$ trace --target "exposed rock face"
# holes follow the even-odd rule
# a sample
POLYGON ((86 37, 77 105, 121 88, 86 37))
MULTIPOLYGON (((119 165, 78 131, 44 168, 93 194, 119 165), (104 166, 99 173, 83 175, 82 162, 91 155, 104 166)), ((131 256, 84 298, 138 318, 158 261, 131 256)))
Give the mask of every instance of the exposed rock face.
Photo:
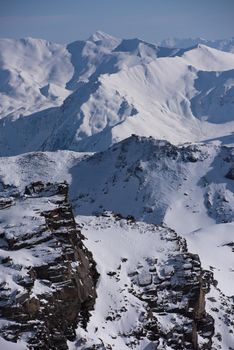
POLYGON ((91 253, 83 246, 81 233, 76 226, 70 204, 67 199, 68 188, 66 184, 45 184, 38 182, 26 187, 24 196, 19 196, 13 200, 1 199, 1 220, 0 233, 1 257, 0 316, 4 320, 1 324, 0 335, 7 340, 15 342, 22 336, 26 337, 30 349, 68 349, 67 340, 74 340, 76 336, 75 330, 79 325, 85 328, 91 310, 95 302, 96 294, 95 286, 98 276, 91 253))

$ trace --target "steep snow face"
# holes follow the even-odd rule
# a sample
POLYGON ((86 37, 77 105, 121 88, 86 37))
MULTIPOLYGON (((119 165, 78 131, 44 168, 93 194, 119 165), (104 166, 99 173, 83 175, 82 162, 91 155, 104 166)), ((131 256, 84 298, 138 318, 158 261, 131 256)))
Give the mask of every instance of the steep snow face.
POLYGON ((94 42, 103 45, 112 49, 118 45, 121 40, 120 39, 106 33, 102 31, 99 30, 95 32, 86 40, 89 41, 94 42))
POLYGON ((198 44, 201 44, 220 50, 234 53, 234 37, 233 37, 229 39, 209 40, 202 38, 190 38, 184 39, 170 38, 163 40, 157 44, 165 47, 174 48, 180 48, 182 49, 194 46, 198 44))
POLYGON ((199 255, 205 269, 212 269, 219 283, 219 286, 225 294, 229 295, 233 295, 233 283, 229 281, 233 281, 234 261, 233 255, 234 251, 234 242, 233 236, 234 224, 232 221, 231 223, 215 225, 192 232, 186 237, 188 245, 190 251, 197 250, 199 251, 199 255))
POLYGON ((180 51, 179 49, 167 48, 162 47, 151 44, 148 43, 139 39, 135 38, 136 39, 125 39, 121 41, 120 45, 115 48, 114 52, 123 52, 138 56, 139 57, 148 59, 148 60, 157 58, 158 57, 168 57, 173 56, 179 53, 180 51))
POLYGON ((212 71, 222 71, 234 68, 233 67, 233 55, 232 53, 220 51, 201 44, 199 44, 194 48, 183 51, 182 57, 199 70, 212 71))
POLYGON ((61 104, 63 100, 67 97, 69 93, 65 88, 65 84, 69 80, 73 73, 73 67, 70 61, 70 56, 65 46, 38 39, 28 38, 19 40, 13 39, 0 39, 0 94, 1 98, 0 107, 1 117, 5 115, 11 114, 15 116, 24 115, 51 106, 61 104))
POLYGON ((112 53, 121 41, 120 39, 113 37, 105 33, 98 31, 91 36, 87 41, 76 41, 67 45, 67 49, 71 56, 71 61, 74 67, 74 72, 73 76, 70 81, 67 82, 67 88, 74 90, 81 86, 83 83, 88 82, 89 78, 93 76, 98 74, 111 72, 116 70, 115 66, 116 60, 112 53))
MULTIPOLYGON (((78 67, 70 83, 81 84, 79 88, 65 100, 61 107, 43 111, 27 117, 22 117, 15 121, 11 118, 4 118, 1 123, 0 130, 0 154, 7 156, 35 150, 49 150, 68 149, 82 151, 100 151, 129 136, 133 133, 143 136, 149 136, 166 139, 174 143, 220 138, 225 143, 233 142, 228 135, 234 126, 233 115, 233 75, 234 55, 200 45, 196 48, 182 52, 179 56, 144 60, 136 54, 128 53, 123 58, 121 53, 117 52, 112 56, 108 55, 108 62, 103 63, 103 47, 97 56, 101 63, 98 67, 94 64, 88 64, 86 58, 91 62, 93 55, 87 53, 87 57, 82 53, 84 59, 78 67), (80 79, 89 79, 82 84, 80 79), (86 67, 91 67, 90 69, 82 71, 86 67)), ((88 42, 82 50, 86 50, 89 45, 94 46, 93 42, 88 42)), ((73 46, 74 52, 78 52, 77 46, 81 45, 77 43, 73 46)), ((137 42, 137 47, 143 43, 137 42)))

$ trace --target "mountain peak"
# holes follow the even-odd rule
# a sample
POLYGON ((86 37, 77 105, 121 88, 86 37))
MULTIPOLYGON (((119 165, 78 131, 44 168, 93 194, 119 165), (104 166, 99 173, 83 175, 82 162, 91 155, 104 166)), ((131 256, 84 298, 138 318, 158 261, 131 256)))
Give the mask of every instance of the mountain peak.
POLYGON ((102 31, 98 30, 89 37, 88 40, 89 41, 97 42, 98 41, 117 40, 118 39, 102 31))

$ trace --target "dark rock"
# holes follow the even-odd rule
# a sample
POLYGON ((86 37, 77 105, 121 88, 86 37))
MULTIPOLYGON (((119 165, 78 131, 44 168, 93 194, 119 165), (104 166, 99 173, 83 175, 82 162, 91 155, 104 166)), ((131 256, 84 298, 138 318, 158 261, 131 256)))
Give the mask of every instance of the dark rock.
POLYGON ((231 180, 234 180, 234 168, 230 168, 228 172, 225 176, 227 178, 231 180))
POLYGON ((2 264, 8 264, 9 268, 16 269, 11 257, 11 251, 25 248, 37 257, 47 248, 48 255, 44 263, 29 267, 26 275, 22 274, 14 281, 19 285, 19 289, 24 287, 24 293, 10 290, 6 284, 1 284, 0 293, 0 313, 2 317, 12 322, 0 328, 0 334, 7 340, 15 341, 22 336, 28 340, 29 349, 38 350, 62 350, 68 349, 67 340, 75 340, 76 334, 75 330, 78 326, 85 328, 89 318, 89 311, 93 309, 96 296, 96 284, 98 277, 94 261, 91 254, 83 245, 81 233, 77 228, 71 208, 67 198, 68 188, 67 184, 44 184, 39 181, 26 187, 25 192, 27 196, 24 200, 24 206, 27 200, 32 201, 36 198, 42 198, 42 206, 39 212, 45 221, 45 227, 38 227, 36 231, 30 234, 26 233, 13 239, 5 238, 8 242, 9 258, 2 259, 2 264), (48 197, 53 204, 52 210, 43 210, 43 200, 48 197), (37 283, 45 287, 35 295, 32 291, 37 283))

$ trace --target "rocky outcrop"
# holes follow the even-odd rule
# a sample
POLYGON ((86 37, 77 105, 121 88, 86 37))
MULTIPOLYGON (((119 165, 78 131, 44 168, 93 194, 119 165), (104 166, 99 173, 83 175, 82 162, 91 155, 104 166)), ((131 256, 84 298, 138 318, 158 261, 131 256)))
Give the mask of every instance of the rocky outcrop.
POLYGON ((2 320, 0 334, 5 339, 16 343, 22 336, 27 339, 29 349, 42 350, 50 349, 62 350, 68 349, 67 340, 73 341, 76 337, 76 330, 79 326, 85 328, 89 317, 89 312, 94 306, 96 295, 95 286, 98 276, 91 253, 83 245, 81 232, 77 227, 73 215, 72 210, 67 198, 68 188, 67 184, 45 184, 38 182, 26 187, 24 196, 19 196, 13 200, 1 199, 1 226, 0 233, 1 255, 0 314, 2 320))
POLYGON ((147 303, 146 311, 142 316, 142 327, 134 334, 138 338, 145 337, 150 340, 159 345, 162 338, 164 346, 179 350, 183 349, 186 350, 211 349, 212 341, 212 337, 214 333, 214 321, 211 316, 207 314, 205 307, 205 296, 208 291, 213 278, 210 272, 202 270, 198 255, 189 253, 187 249, 185 241, 180 239, 175 232, 171 231, 171 240, 177 241, 181 252, 171 257, 164 262, 164 266, 158 266, 157 261, 148 260, 148 268, 144 267, 143 271, 138 270, 132 279, 133 286, 132 293, 141 300, 147 303), (168 315, 177 320, 178 323, 164 329, 160 323, 168 322, 168 315), (198 342, 198 336, 203 339, 204 345, 201 347, 198 342), (165 318, 164 322, 161 321, 165 318))

